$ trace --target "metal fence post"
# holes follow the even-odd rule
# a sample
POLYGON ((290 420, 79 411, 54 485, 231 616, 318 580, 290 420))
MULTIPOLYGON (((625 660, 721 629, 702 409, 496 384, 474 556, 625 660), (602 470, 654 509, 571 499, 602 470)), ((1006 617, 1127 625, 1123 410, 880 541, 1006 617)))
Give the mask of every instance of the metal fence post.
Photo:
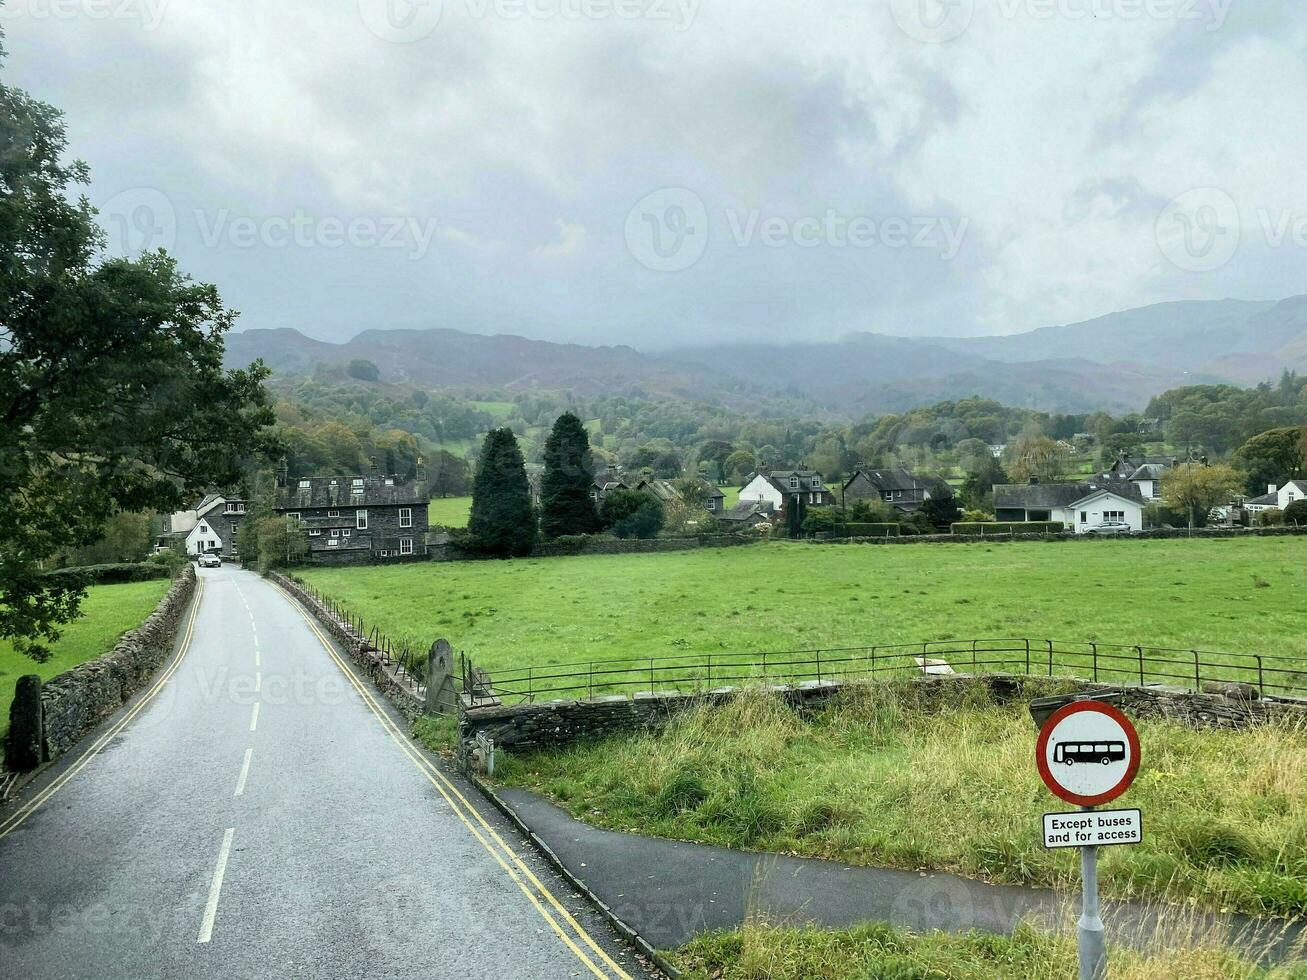
POLYGON ((1257 663, 1258 681, 1259 696, 1265 696, 1265 690, 1262 655, 1255 655, 1257 663))
POLYGON ((1141 646, 1136 646, 1136 650, 1138 657, 1139 683, 1141 687, 1145 685, 1145 673, 1143 651, 1141 646))
POLYGON ((1052 640, 1047 640, 1048 664, 1048 676, 1051 677, 1054 675, 1054 645, 1052 640))
POLYGON ((822 683, 821 660, 821 650, 816 650, 817 680, 818 684, 822 683))
POLYGON ((1192 651, 1194 662, 1195 690, 1199 692, 1202 689, 1199 653, 1196 649, 1192 651))
POLYGON ((1091 641, 1090 645, 1092 654, 1093 676, 1095 683, 1099 680, 1098 654, 1097 643, 1091 641))

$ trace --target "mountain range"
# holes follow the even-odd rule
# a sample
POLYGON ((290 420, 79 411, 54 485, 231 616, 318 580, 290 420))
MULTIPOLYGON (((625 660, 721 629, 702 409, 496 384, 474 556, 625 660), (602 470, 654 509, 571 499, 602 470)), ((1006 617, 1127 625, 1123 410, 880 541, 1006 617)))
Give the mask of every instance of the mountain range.
POLYGON ((423 330, 366 330, 345 343, 321 342, 292 329, 251 330, 227 335, 227 361, 238 366, 260 357, 280 376, 307 375, 319 365, 339 367, 360 358, 378 366, 382 382, 433 389, 549 390, 589 397, 632 394, 713 402, 739 409, 782 397, 801 400, 827 412, 849 416, 901 410, 976 394, 1018 407, 1065 412, 1141 410, 1154 394, 1179 385, 1222 382, 1252 384, 1277 377, 1283 368, 1307 371, 1307 294, 1278 301, 1177 301, 1127 310, 1084 321, 1005 336, 911 338, 857 332, 832 342, 737 342, 648 353, 626 346, 590 346, 547 342, 506 334, 487 336, 443 328, 423 330))

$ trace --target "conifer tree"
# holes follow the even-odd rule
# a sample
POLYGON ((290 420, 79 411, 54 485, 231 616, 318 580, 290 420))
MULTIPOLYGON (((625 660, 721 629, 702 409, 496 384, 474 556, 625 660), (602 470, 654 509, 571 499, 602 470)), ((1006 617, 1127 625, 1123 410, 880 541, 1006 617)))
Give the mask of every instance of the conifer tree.
POLYGON ((470 542, 475 548, 489 554, 504 556, 523 556, 530 553, 536 538, 536 519, 522 454, 511 429, 505 427, 490 430, 484 441, 473 487, 473 498, 468 528, 470 542))
POLYGON ((579 417, 568 411, 557 419, 544 447, 544 472, 541 485, 541 533, 547 537, 595 533, 600 529, 601 522, 590 494, 593 482, 592 460, 587 432, 579 417))

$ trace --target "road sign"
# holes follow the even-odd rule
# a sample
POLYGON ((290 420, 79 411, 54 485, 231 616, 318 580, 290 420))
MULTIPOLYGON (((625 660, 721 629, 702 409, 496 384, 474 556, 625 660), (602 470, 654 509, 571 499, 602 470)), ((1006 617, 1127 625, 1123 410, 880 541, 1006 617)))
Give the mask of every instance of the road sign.
POLYGON ((1116 799, 1130 786, 1139 768, 1140 754, 1138 737, 1133 725, 1117 708, 1102 702, 1090 700, 1070 703, 1052 713, 1040 731, 1036 748, 1036 760, 1040 775, 1052 793, 1069 803, 1087 807, 1100 805, 1116 799))
POLYGON ((1120 810, 1084 811, 1072 813, 1048 813, 1043 816, 1043 839, 1045 848, 1089 847, 1134 844, 1142 843, 1142 817, 1140 809, 1124 809, 1120 810))

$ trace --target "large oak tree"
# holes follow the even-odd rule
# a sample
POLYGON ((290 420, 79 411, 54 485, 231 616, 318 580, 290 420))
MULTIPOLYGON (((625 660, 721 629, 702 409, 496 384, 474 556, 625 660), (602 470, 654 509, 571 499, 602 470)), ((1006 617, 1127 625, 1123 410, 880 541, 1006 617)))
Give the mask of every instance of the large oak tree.
POLYGON ((223 370, 223 337, 236 315, 223 307, 215 287, 190 281, 162 250, 134 260, 103 257, 103 237, 87 199, 72 192, 89 178, 85 163, 63 161, 67 141, 59 112, 0 81, 0 494, 0 633, 37 661, 45 658, 60 624, 76 615, 83 590, 66 578, 42 576, 40 562, 63 550, 86 547, 100 538, 108 518, 121 511, 174 510, 193 494, 238 482, 243 464, 264 442, 272 416, 262 383, 267 370, 259 363, 245 370, 223 370))

